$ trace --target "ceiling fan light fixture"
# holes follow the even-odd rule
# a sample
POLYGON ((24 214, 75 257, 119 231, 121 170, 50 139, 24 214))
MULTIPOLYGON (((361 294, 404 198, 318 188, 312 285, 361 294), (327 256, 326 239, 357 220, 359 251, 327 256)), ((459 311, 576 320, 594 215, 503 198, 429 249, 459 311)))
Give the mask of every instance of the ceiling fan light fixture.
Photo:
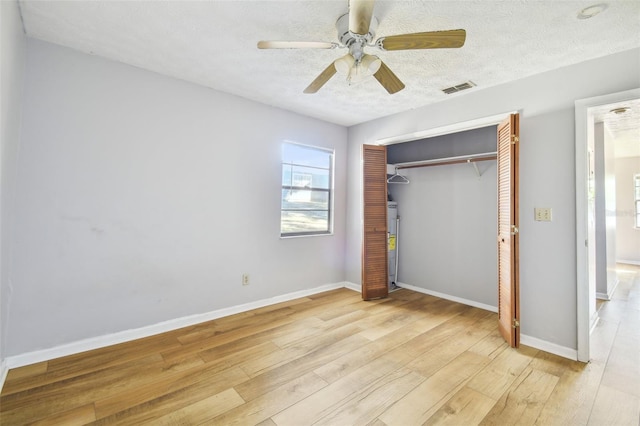
POLYGON ((362 71, 359 67, 353 67, 347 78, 347 84, 352 85, 360 83, 365 80, 368 75, 362 71))
POLYGON ((381 60, 377 56, 373 55, 365 55, 360 62, 359 66, 363 68, 371 75, 375 74, 379 70, 381 66, 381 60))
POLYGON ((362 58, 360 62, 353 65, 348 75, 347 79, 349 84, 355 84, 359 83, 363 81, 374 74, 380 69, 382 62, 377 56, 365 54, 362 58))
POLYGON ((368 73, 366 69, 359 65, 353 67, 350 72, 347 78, 348 85, 351 85, 360 83, 373 74, 368 73))
POLYGON ((351 54, 347 54, 333 62, 337 72, 343 75, 348 76, 355 64, 355 59, 351 54))
POLYGON ((608 4, 604 3, 599 3, 601 4, 596 4, 585 8, 580 11, 577 16, 578 19, 583 20, 592 18, 606 10, 608 8, 608 4))

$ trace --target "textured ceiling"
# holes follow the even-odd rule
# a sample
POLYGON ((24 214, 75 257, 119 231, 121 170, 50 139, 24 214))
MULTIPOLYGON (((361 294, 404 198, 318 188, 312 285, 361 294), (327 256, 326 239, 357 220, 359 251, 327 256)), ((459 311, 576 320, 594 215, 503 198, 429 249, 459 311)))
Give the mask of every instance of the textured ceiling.
POLYGON ((615 103, 597 107, 590 108, 589 113, 593 114, 594 122, 603 122, 613 138, 616 158, 631 157, 640 157, 640 99, 633 100, 615 103), (626 107, 626 111, 621 113, 615 113, 612 110, 626 107))
POLYGON ((381 52, 369 47, 368 52, 378 55, 407 86, 400 92, 391 96, 372 78, 351 87, 337 74, 315 95, 302 94, 303 89, 335 59, 345 54, 347 50, 258 50, 255 43, 260 40, 284 40, 337 41, 334 21, 348 10, 348 0, 296 1, 45 1, 21 0, 20 6, 27 35, 160 73, 331 122, 347 126, 400 112, 542 72, 640 46, 640 1, 609 1, 607 10, 592 19, 577 20, 578 11, 598 1, 545 1, 535 0, 489 1, 377 1, 374 14, 380 20, 376 37, 406 33, 464 28, 467 32, 466 45, 459 49, 447 49, 381 52), (444 95, 441 89, 472 80, 478 87, 457 94, 444 95))

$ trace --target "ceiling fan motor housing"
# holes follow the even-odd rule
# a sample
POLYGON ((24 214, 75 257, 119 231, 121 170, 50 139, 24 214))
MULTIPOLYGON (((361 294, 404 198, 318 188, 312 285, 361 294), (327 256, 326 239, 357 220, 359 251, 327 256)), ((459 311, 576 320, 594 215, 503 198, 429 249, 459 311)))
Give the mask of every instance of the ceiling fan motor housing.
POLYGON ((336 26, 338 33, 338 38, 341 44, 348 48, 350 53, 354 58, 357 64, 361 61, 364 55, 364 48, 366 45, 370 45, 375 35, 375 30, 377 29, 378 21, 374 15, 372 17, 368 33, 364 35, 356 34, 350 31, 349 30, 349 14, 344 14, 336 21, 336 26))

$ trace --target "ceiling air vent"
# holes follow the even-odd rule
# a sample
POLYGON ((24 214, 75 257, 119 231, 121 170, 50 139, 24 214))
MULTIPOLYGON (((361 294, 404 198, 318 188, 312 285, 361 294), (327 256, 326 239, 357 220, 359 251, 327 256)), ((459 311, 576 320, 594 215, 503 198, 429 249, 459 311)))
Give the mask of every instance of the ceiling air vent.
POLYGON ((441 90, 446 94, 450 94, 458 92, 464 90, 469 89, 476 86, 476 84, 471 81, 468 81, 461 84, 450 87, 441 90))

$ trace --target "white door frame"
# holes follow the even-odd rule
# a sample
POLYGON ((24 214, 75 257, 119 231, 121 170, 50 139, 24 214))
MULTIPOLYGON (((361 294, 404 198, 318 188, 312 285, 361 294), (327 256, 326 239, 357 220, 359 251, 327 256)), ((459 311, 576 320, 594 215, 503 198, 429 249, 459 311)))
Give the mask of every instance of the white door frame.
POLYGON ((588 172, 588 135, 590 123, 588 116, 588 108, 640 98, 640 88, 621 92, 575 101, 575 138, 576 202, 576 238, 577 306, 577 357, 579 361, 588 362, 590 358, 589 347, 590 322, 589 313, 589 267, 588 252, 586 244, 588 240, 588 222, 587 218, 588 210, 587 186, 588 172))

